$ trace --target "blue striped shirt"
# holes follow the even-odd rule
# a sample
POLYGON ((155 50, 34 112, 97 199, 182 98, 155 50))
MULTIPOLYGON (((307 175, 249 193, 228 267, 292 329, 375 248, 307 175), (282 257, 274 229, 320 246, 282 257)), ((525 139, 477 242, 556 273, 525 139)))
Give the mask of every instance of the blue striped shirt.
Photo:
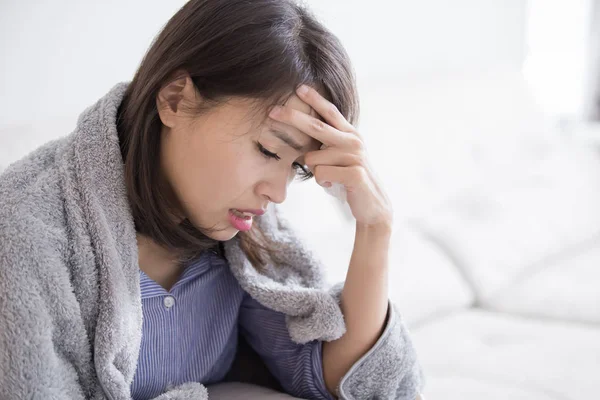
POLYGON ((177 283, 168 292, 140 270, 140 278, 143 318, 142 339, 137 368, 131 388, 133 400, 153 399, 171 387, 188 382, 199 382, 206 385, 221 382, 232 365, 237 348, 238 328, 250 345, 260 356, 285 391, 293 396, 310 399, 331 399, 324 382, 322 368, 322 342, 314 341, 303 345, 297 344, 290 339, 283 314, 266 308, 250 297, 241 287, 231 272, 226 259, 212 251, 206 251, 197 261, 186 267, 177 283))

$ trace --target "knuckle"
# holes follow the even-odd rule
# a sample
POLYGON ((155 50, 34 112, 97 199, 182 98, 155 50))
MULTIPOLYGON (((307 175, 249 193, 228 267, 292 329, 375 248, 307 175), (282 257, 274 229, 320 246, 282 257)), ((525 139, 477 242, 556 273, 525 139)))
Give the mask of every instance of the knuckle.
POLYGON ((364 144, 362 140, 358 137, 354 135, 351 135, 348 141, 351 148, 355 150, 357 152, 362 152, 364 144))
POLYGON ((352 170, 353 177, 357 180, 365 180, 366 178, 366 169, 361 166, 354 166, 352 170))
POLYGON ((323 121, 316 119, 312 121, 312 128, 317 131, 321 131, 325 129, 325 124, 323 121))
POLYGON ((312 153, 305 155, 304 160, 304 164, 309 165, 314 165, 316 160, 316 155, 312 153))
POLYGON ((364 155, 361 153, 357 154, 354 154, 353 157, 353 164, 363 167, 366 167, 366 161, 364 155))

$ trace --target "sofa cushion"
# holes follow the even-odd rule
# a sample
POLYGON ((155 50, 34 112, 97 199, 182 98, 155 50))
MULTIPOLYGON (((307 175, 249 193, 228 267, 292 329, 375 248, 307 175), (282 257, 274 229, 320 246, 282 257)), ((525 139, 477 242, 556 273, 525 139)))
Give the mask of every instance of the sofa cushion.
POLYGON ((583 324, 555 321, 544 321, 472 309, 444 317, 412 331, 413 339, 427 378, 424 394, 427 398, 451 400, 485 400, 525 399, 529 400, 578 399, 596 399, 600 390, 600 381, 597 376, 600 371, 600 329, 583 324))
POLYGON ((529 276, 534 271, 549 267, 552 261, 570 253, 600 234, 600 159, 595 151, 562 143, 546 158, 523 169, 520 175, 507 176, 502 180, 490 180, 473 186, 444 203, 416 221, 421 230, 447 251, 460 268, 480 299, 483 303, 529 276))
POLYGON ((566 252, 554 260, 549 260, 537 270, 532 270, 528 276, 489 299, 485 301, 484 306, 490 309, 532 316, 531 315, 567 320, 596 323, 600 329, 600 235, 581 246, 572 247, 571 252, 566 252))

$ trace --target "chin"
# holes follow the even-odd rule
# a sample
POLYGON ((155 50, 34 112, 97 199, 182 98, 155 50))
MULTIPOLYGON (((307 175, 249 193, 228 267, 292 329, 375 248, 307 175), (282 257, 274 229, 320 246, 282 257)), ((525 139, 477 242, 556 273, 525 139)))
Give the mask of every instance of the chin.
POLYGON ((204 234, 214 240, 221 241, 227 241, 233 238, 237 235, 239 231, 235 229, 235 228, 231 226, 224 227, 226 228, 221 227, 217 230, 211 232, 207 232, 203 231, 204 234))
POLYGON ((211 238, 215 240, 222 241, 227 241, 235 237, 239 231, 232 228, 217 232, 213 232, 207 235, 211 238))
POLYGON ((214 240, 221 241, 227 241, 235 237, 239 231, 229 224, 221 222, 216 224, 208 222, 202 222, 190 216, 188 219, 193 225, 208 237, 214 240), (216 229, 212 231, 208 231, 198 227, 203 226, 212 226, 216 229))

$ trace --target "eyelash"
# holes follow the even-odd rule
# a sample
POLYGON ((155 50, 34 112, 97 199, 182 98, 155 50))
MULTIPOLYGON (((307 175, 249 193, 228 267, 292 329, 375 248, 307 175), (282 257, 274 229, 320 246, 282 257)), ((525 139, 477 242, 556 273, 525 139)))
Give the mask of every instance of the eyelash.
MULTIPOLYGON (((297 170, 299 170, 299 180, 304 181, 310 179, 314 176, 313 173, 308 170, 303 166, 296 162, 292 166, 297 170)), ((278 160, 282 159, 278 155, 269 151, 260 144, 262 143, 256 142, 257 147, 260 152, 266 157, 270 159, 274 159, 278 160)))

